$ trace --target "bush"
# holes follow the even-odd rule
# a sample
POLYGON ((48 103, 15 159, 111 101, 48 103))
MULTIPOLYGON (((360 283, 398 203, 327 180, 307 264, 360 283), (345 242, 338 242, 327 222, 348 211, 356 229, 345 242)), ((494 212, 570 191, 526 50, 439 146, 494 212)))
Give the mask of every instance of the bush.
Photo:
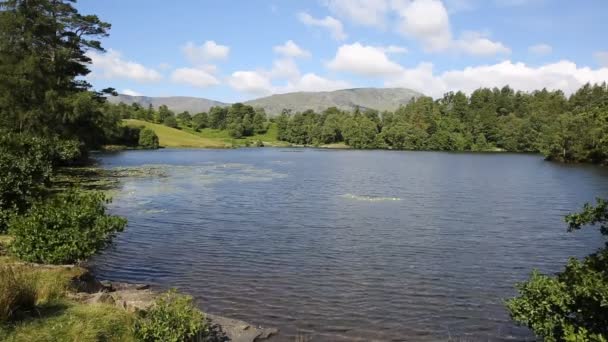
POLYGON ((173 116, 167 116, 167 117, 163 119, 163 124, 169 127, 174 128, 178 128, 178 124, 176 118, 173 116))
POLYGON ((11 219, 9 231, 14 237, 10 249, 13 254, 25 261, 55 264, 69 263, 84 260, 104 248, 110 243, 116 232, 121 232, 126 224, 126 219, 106 214, 105 204, 110 202, 103 194, 95 192, 81 192, 70 190, 52 197, 45 201, 36 203, 26 215, 16 216, 11 219))
POLYGON ((180 341, 208 341, 211 334, 211 329, 202 312, 193 306, 193 302, 191 297, 179 294, 175 291, 171 290, 157 299, 155 303, 149 311, 142 314, 136 323, 134 329, 135 336, 140 340, 148 342, 159 341, 177 342, 180 341))
POLYGON ((37 281, 36 274, 31 272, 24 272, 22 269, 5 266, 0 266, 0 323, 5 322, 14 318, 17 312, 31 309, 35 306, 37 299, 37 281))
POLYGON ((144 128, 140 131, 139 136, 139 146, 148 149, 157 149, 159 146, 159 139, 155 132, 153 130, 146 128, 144 128))

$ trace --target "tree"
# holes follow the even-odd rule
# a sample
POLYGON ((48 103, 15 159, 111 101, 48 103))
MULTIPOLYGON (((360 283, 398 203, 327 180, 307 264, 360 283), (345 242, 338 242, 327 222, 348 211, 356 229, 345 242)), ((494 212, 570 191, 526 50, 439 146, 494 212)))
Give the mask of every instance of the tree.
MULTIPOLYGON (((507 301, 507 307, 511 316, 517 323, 529 327, 538 336, 549 342, 556 341, 608 341, 608 281, 608 244, 580 261, 574 258, 570 259, 564 270, 553 277, 534 271, 528 281, 517 285, 519 296, 507 301)), ((569 231, 574 231, 589 225, 599 225, 601 233, 604 237, 608 236, 608 201, 599 198, 595 206, 586 204, 581 212, 565 216, 569 231)))
POLYGON ((171 115, 167 116, 163 119, 163 124, 166 126, 173 128, 178 128, 178 124, 176 119, 175 116, 171 115))
POLYGON ((207 113, 203 112, 195 114, 192 118, 193 129, 198 130, 203 129, 207 127, 208 127, 209 123, 208 122, 208 117, 207 113))
POLYGON ((69 0, 7 0, 0 3, 0 125, 6 129, 16 132, 26 132, 38 135, 58 135, 63 138, 75 138, 90 144, 104 140, 97 136, 104 131, 98 127, 104 113, 100 110, 103 100, 99 93, 87 93, 91 85, 82 79, 90 72, 88 65, 91 61, 87 51, 104 52, 98 39, 107 35, 110 25, 100 20, 97 16, 80 14, 69 0))
POLYGON ((138 144, 142 147, 148 149, 157 149, 159 146, 159 139, 155 132, 152 130, 148 128, 144 128, 140 131, 139 135, 139 139, 138 144))
POLYGON ((186 127, 191 127, 192 125, 192 118, 189 112, 187 111, 183 111, 185 112, 180 113, 177 115, 177 119, 181 125, 185 126, 186 127))

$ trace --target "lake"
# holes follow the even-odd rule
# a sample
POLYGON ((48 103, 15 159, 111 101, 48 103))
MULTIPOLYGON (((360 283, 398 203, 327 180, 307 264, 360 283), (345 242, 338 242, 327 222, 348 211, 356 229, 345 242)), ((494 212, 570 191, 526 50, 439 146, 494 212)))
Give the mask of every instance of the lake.
POLYGON ((175 287, 194 296, 205 311, 281 329, 276 341, 293 341, 295 336, 314 341, 431 341, 442 340, 491 341, 532 339, 530 332, 511 323, 502 302, 515 294, 514 283, 525 280, 534 267, 544 272, 558 272, 570 256, 583 257, 604 244, 597 228, 567 234, 563 217, 598 196, 608 197, 608 169, 594 166, 555 164, 537 155, 262 148, 264 149, 130 151, 97 157, 102 168, 145 168, 152 176, 123 178, 110 210, 129 219, 128 228, 118 236, 113 246, 92 260, 93 269, 101 278, 151 284, 160 288, 175 287))

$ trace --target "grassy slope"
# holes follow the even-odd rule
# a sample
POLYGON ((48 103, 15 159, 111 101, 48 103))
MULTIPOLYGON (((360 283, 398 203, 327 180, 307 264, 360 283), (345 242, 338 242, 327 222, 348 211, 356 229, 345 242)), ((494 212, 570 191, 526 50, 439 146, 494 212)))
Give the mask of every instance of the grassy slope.
POLYGON ((219 130, 207 128, 198 132, 191 128, 187 127, 182 127, 182 129, 175 129, 162 125, 134 119, 124 120, 128 126, 144 126, 155 131, 159 138, 160 145, 164 147, 189 147, 212 148, 238 147, 241 146, 254 145, 256 141, 262 141, 265 146, 287 146, 289 143, 282 142, 277 139, 278 132, 276 124, 271 124, 268 131, 264 134, 251 136, 238 139, 232 138, 226 130, 219 130))
POLYGON ((125 120, 126 124, 130 126, 143 126, 152 129, 158 136, 160 145, 164 147, 189 147, 212 148, 219 148, 230 147, 224 142, 217 139, 211 139, 194 135, 188 132, 181 130, 172 128, 162 125, 139 120, 128 119, 130 120, 125 120))

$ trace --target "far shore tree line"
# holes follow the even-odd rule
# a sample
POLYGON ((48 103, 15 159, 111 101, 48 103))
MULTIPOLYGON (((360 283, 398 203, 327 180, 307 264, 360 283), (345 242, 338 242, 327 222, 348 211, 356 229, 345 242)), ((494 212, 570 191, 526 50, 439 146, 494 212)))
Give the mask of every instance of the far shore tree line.
POLYGON ((608 164, 608 87, 606 83, 592 85, 586 84, 568 98, 562 91, 549 91, 545 89, 532 92, 515 91, 508 86, 501 88, 480 88, 468 96, 462 92, 451 92, 436 100, 429 97, 420 97, 394 111, 359 110, 345 111, 332 107, 320 113, 311 110, 295 113, 285 110, 279 115, 268 119, 264 110, 238 103, 227 107, 212 107, 209 112, 203 112, 192 115, 188 112, 176 114, 163 105, 156 110, 152 107, 144 108, 135 103, 131 105, 121 104, 107 106, 108 115, 113 118, 138 119, 162 124, 176 128, 186 127, 198 130, 209 128, 228 131, 232 137, 237 138, 265 133, 270 124, 277 124, 279 140, 298 145, 315 146, 340 143, 359 149, 431 150, 440 151, 497 151, 541 153, 551 160, 566 162, 586 162, 608 164))

